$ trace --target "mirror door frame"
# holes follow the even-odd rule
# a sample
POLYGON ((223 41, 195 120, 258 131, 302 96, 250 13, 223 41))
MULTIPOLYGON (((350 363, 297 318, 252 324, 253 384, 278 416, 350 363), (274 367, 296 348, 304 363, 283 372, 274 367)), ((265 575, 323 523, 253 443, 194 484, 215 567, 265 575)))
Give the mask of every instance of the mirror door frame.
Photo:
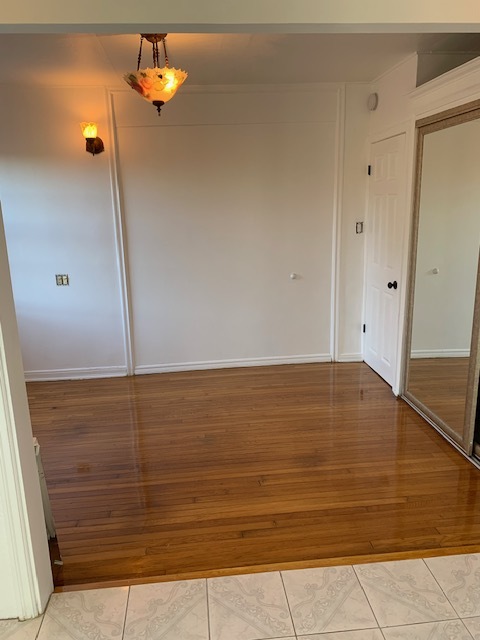
POLYGON ((415 147, 413 209, 408 266, 406 309, 403 363, 402 397, 429 422, 468 455, 472 455, 473 448, 480 369, 480 258, 478 263, 468 377, 463 432, 462 437, 411 393, 408 390, 409 368, 412 339, 413 313, 417 257, 420 204, 424 143, 425 135, 480 118, 480 99, 435 114, 415 121, 415 147))

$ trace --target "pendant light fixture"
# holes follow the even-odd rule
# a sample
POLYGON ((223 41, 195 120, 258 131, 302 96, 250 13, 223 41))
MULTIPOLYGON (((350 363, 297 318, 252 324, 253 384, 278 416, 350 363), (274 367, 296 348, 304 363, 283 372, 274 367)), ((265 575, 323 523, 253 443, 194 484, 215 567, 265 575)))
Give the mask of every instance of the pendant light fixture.
POLYGON ((174 96, 177 90, 183 83, 187 77, 187 72, 170 66, 166 46, 166 38, 167 34, 140 34, 140 45, 137 64, 137 70, 129 73, 125 74, 124 78, 126 82, 146 100, 154 105, 157 109, 159 115, 162 106, 174 96), (145 38, 152 46, 153 68, 140 68, 141 63, 143 42, 145 38), (160 58, 159 43, 162 43, 162 50, 164 58, 164 66, 160 67, 160 58))

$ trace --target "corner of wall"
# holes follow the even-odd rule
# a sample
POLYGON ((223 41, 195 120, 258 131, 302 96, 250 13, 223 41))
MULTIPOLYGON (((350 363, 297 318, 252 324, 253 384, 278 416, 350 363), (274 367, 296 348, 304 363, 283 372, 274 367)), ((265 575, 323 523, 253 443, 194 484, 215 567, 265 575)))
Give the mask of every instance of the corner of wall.
POLYGON ((345 85, 345 108, 342 191, 341 196, 341 220, 339 226, 337 300, 338 321, 337 326, 338 335, 336 360, 345 361, 362 361, 362 331, 364 248, 364 235, 356 233, 356 223, 364 220, 365 215, 367 162, 366 149, 369 125, 369 113, 366 102, 371 89, 369 83, 345 85))

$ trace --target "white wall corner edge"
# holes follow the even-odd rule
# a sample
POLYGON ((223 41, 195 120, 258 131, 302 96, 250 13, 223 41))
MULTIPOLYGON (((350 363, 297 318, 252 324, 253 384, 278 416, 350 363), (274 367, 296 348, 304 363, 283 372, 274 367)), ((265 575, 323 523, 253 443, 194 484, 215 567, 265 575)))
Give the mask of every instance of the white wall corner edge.
POLYGON ((139 365, 135 367, 135 374, 145 374, 181 371, 188 371, 218 369, 226 368, 249 367, 279 365, 293 364, 326 363, 332 362, 331 354, 326 353, 321 354, 311 354, 287 356, 233 359, 188 362, 145 365, 139 365))
POLYGON ((41 370, 37 370, 25 371, 25 382, 42 381, 71 380, 101 378, 118 377, 127 376, 127 367, 123 365, 122 366, 100 367, 63 369, 41 370))

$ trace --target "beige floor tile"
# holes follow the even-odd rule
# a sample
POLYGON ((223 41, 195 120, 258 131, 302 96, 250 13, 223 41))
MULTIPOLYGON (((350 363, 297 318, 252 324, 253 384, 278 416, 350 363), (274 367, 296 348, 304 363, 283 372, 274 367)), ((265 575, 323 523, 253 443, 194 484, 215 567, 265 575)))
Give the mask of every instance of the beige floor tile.
POLYGON ((286 591, 297 635, 365 629, 378 627, 377 623, 363 591, 352 568, 348 566, 286 571, 282 573, 286 591))
POLYGON ((457 617, 455 612, 425 564, 422 560, 403 560, 391 562, 356 565, 354 568, 376 616, 380 627, 395 626, 453 619, 457 617))
POLYGON ((130 590, 124 636, 124 640, 208 640, 208 622, 206 588, 206 579, 171 582, 134 586, 130 590))
POLYGON ((123 631, 128 593, 128 587, 120 587, 53 594, 48 605, 40 631, 38 640, 89 640, 93 638, 100 640, 121 640, 123 631))
POLYGON ((0 620, 0 640, 35 640, 42 622, 43 616, 40 616, 34 619, 22 622, 15 620, 0 620))
POLYGON ((480 554, 461 555, 431 558, 425 560, 428 567, 440 585, 460 617, 467 617, 480 616, 480 554))
POLYGON ((316 634, 305 636, 298 636, 298 640, 384 640, 382 633, 379 629, 371 629, 367 630, 347 631, 322 634, 316 634))
POLYGON ((280 574, 275 572, 208 579, 208 598, 209 604, 211 640, 259 640, 277 638, 288 638, 295 634, 280 574))
POLYGON ((472 640, 470 635, 460 619, 451 621, 418 624, 389 628, 383 630, 384 635, 386 640, 472 640))

